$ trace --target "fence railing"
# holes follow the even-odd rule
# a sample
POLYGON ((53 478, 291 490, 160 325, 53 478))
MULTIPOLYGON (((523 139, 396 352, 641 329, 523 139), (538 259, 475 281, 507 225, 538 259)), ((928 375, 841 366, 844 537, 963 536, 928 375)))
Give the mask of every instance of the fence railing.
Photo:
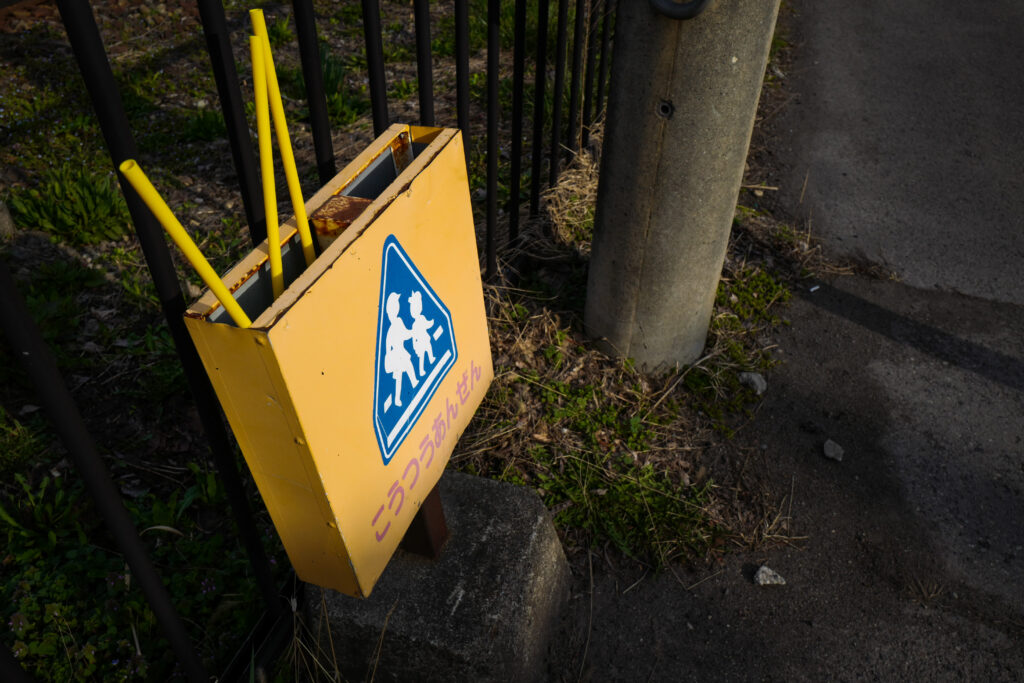
MULTIPOLYGON (((555 185, 567 156, 587 147, 591 124, 600 117, 606 90, 614 16, 613 0, 515 0, 513 8, 512 85, 511 113, 501 117, 500 87, 507 60, 502 57, 502 3, 497 0, 452 0, 456 86, 456 123, 467 138, 472 135, 470 92, 470 19, 486 13, 486 191, 483 265, 488 279, 496 276, 498 251, 519 237, 522 205, 531 217, 539 214, 545 161, 547 185, 555 185), (498 207, 502 136, 509 135, 507 182, 509 203, 498 207), (528 175, 524 179, 524 131, 530 127, 528 175), (532 70, 532 112, 526 112, 526 86, 532 70), (507 232, 501 237, 500 208, 507 214, 507 232), (563 122, 564 99, 569 111, 563 122)), ((274 582, 237 466, 234 449, 213 390, 182 320, 186 304, 161 229, 130 186, 122 180, 122 190, 184 373, 266 610, 221 679, 248 679, 250 664, 275 655, 273 643, 287 642, 292 622, 288 604, 294 605, 298 588, 281 589, 274 582), (260 643, 271 643, 259 658, 254 655, 260 643)), ((52 424, 62 440, 173 649, 181 671, 190 681, 210 680, 147 552, 53 358, 6 267, 0 262, 0 319, 15 357, 20 358, 52 424)), ((196 0, 251 238, 257 244, 266 236, 262 194, 223 3, 219 0, 196 0)), ((56 0, 60 16, 94 108, 114 168, 138 152, 90 4, 79 0, 56 0)), ((292 4, 318 178, 324 184, 336 171, 312 0, 294 0, 292 4)), ((379 0, 361 0, 363 31, 374 133, 379 135, 389 124, 379 0)), ((429 0, 413 0, 420 124, 435 125, 432 42, 429 0)), ((0 678, 13 681, 27 678, 7 649, 0 647, 0 678)))

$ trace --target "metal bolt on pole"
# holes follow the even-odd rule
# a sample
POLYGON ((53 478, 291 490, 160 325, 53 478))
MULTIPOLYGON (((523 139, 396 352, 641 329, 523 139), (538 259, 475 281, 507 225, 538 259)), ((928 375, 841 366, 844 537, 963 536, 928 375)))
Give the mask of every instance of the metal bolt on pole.
POLYGON ((780 0, 722 0, 681 3, 653 0, 619 3, 616 38, 585 312, 585 328, 612 353, 632 358, 649 369, 692 363, 703 350, 740 186, 780 0), (685 18, 704 9, 688 20, 666 17, 665 10, 685 18))

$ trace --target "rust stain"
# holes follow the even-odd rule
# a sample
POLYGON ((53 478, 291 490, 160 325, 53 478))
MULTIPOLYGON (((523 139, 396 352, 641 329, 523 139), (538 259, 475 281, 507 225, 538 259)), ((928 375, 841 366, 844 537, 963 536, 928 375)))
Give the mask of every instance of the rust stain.
POLYGON ((334 195, 335 196, 339 195, 346 188, 357 178, 361 175, 383 154, 385 149, 390 149, 390 146, 381 149, 363 164, 347 179, 335 190, 334 195))
POLYGON ((407 133, 403 132, 391 141, 389 144, 396 170, 396 175, 401 174, 412 161, 413 157, 410 137, 407 133))
MULTIPOLYGON (((408 132, 402 132, 363 165, 348 179, 318 208, 309 217, 316 233, 323 236, 329 241, 333 241, 361 215, 375 200, 349 196, 340 194, 387 150, 391 152, 396 169, 396 175, 400 175, 414 160, 411 137, 408 132)), ((233 294, 262 268, 269 258, 265 257, 237 281, 227 288, 233 294)), ((386 198, 374 213, 378 214, 388 207, 397 197, 410 189, 414 179, 409 179, 398 190, 386 198)), ((205 313, 195 313, 187 312, 185 316, 201 319, 207 319, 221 307, 220 301, 215 301, 205 313)), ((271 325, 285 312, 281 311, 271 325)), ((432 156, 436 156, 440 150, 434 150, 432 156)), ((291 239, 295 231, 286 239, 291 239)))
MULTIPOLYGON (((375 200, 378 204, 360 231, 353 240, 358 238, 362 234, 372 225, 373 220, 392 204, 400 195, 410 190, 415 178, 407 180, 397 191, 387 195, 382 194, 375 200)), ((435 149, 430 150, 425 163, 428 164, 436 157, 457 137, 452 137, 443 144, 435 149)), ((268 329, 274 326, 283 314, 289 310, 291 306, 278 312, 272 321, 259 329, 268 329)), ((335 193, 335 196, 346 188, 362 171, 362 169, 343 183, 335 193)), ((365 169, 380 156, 378 154, 361 168, 365 169)), ((323 274, 322 272, 309 286, 313 287, 323 274)), ((437 136, 433 135, 430 139, 432 145, 437 136)))
POLYGON ((320 207, 310 215, 310 219, 318 235, 335 238, 351 225, 373 201, 369 199, 342 195, 333 195, 320 207))
POLYGON ((387 146, 382 148, 362 165, 334 191, 334 196, 340 195, 352 182, 366 171, 370 166, 376 162, 385 151, 390 150, 396 167, 396 175, 401 173, 413 160, 412 143, 408 132, 402 132, 390 141, 387 146))
POLYGON ((374 200, 360 197, 348 196, 341 194, 351 183, 363 173, 384 154, 390 151, 397 176, 412 163, 413 159, 411 136, 406 132, 402 132, 394 138, 365 164, 361 166, 355 174, 339 187, 333 195, 310 215, 310 220, 317 234, 326 238, 326 243, 334 240, 357 219, 374 200))
POLYGON ((263 258, 259 263, 254 266, 241 278, 233 284, 228 287, 229 291, 233 294, 235 292, 246 282, 258 272, 263 265, 267 262, 268 258, 263 258))
POLYGON ((204 313, 198 314, 194 314, 194 317, 205 320, 208 320, 221 306, 220 302, 215 300, 208 310, 204 313))
MULTIPOLYGON (((262 267, 269 259, 269 257, 264 257, 240 278, 235 282, 227 287, 230 293, 233 294, 245 284, 250 279, 257 274, 262 267)), ((186 312, 186 317, 193 317, 199 319, 207 319, 217 311, 222 306, 216 299, 205 313, 194 313, 186 312)), ((287 239, 291 239, 291 234, 287 239)))

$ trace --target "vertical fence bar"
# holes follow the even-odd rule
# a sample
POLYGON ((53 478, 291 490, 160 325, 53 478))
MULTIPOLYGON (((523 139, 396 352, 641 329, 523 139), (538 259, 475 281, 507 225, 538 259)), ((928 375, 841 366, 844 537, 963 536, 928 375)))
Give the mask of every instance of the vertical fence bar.
POLYGON ((611 20, 612 9, 611 5, 613 0, 603 0, 603 16, 601 40, 600 63, 595 118, 600 118, 603 112, 605 89, 608 81, 609 65, 609 53, 611 38, 610 20, 611 20))
MULTIPOLYGON (((148 557, 134 525, 123 503, 119 492, 102 461, 57 367, 55 359, 34 322, 4 263, 0 262, 0 322, 6 333, 14 356, 20 359, 51 422, 74 461, 93 500, 143 592, 179 663, 189 680, 199 682, 209 680, 185 627, 175 610, 166 589, 148 557)), ((60 0, 61 4, 78 0, 60 0)))
POLYGON ((526 19, 526 0, 516 0, 514 11, 513 101, 512 106, 512 132, 510 166, 510 196, 508 205, 509 221, 509 241, 515 240, 518 236, 519 228, 519 210, 522 164, 522 145, 524 78, 526 19))
MULTIPOLYGON (((181 363, 228 499, 259 588, 270 610, 282 609, 282 604, 272 580, 269 564, 253 520, 247 497, 235 463, 234 452, 219 411, 219 405, 197 352, 184 324, 185 304, 169 252, 160 227, 133 189, 119 174, 118 178, 181 363)), ((137 157, 137 150, 90 5, 78 0, 56 0, 70 42, 98 118, 115 169, 126 159, 137 157)))
POLYGON ((568 124, 567 145, 571 152, 575 153, 578 149, 579 133, 577 122, 579 113, 582 67, 582 52, 584 44, 583 25, 585 13, 585 5, 584 0, 576 0, 574 29, 571 92, 568 124))
POLYGON ((582 131, 582 147, 586 148, 589 143, 589 136, 592 119, 591 115, 594 105, 594 86, 597 49, 598 11, 598 3, 602 0, 590 0, 589 9, 589 30, 587 36, 587 53, 584 84, 584 97, 582 131))
POLYGON ((534 89, 534 99, 531 184, 530 211, 531 216, 536 216, 539 212, 540 183, 543 152, 544 98, 546 86, 546 70, 547 30, 549 10, 549 0, 538 0, 537 37, 537 44, 536 67, 534 89))
POLYGON ((455 0, 454 6, 457 97, 457 124, 462 132, 465 155, 468 163, 470 154, 469 104, 469 39, 468 16, 468 0, 455 0))
POLYGON ((500 0, 488 0, 487 81, 487 194, 486 217, 486 279, 492 278, 496 273, 496 240, 497 194, 498 130, 499 111, 498 86, 500 47, 500 0))
POLYGON ((257 176, 255 159, 246 119, 223 7, 221 0, 198 0, 198 7, 220 101, 235 169, 238 176, 242 200, 252 242, 258 245, 266 236, 266 226, 263 208, 262 189, 257 176))
POLYGON ((374 125, 374 136, 380 135, 389 125, 383 55, 379 0, 362 0, 362 6, 364 35, 370 91, 371 106, 374 125))
POLYGON ((555 62, 555 76, 553 96, 553 103, 551 137, 551 148, 549 162, 549 186, 555 186, 560 171, 561 145, 562 110, 565 81, 565 67, 567 39, 568 0, 558 0, 558 17, 555 62))
POLYGON ((433 126, 435 121, 433 88, 430 19, 429 4, 428 0, 414 0, 414 7, 417 61, 417 71, 420 113, 420 123, 425 126, 433 126))
POLYGON ((323 185, 333 178, 337 171, 323 82, 323 74, 312 0, 292 0, 302 70, 309 110, 310 122, 319 181, 323 185))

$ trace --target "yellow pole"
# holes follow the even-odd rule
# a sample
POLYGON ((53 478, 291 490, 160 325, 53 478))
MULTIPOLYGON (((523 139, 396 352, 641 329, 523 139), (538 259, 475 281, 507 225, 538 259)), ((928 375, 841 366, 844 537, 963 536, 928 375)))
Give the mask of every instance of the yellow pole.
POLYGON ((250 44, 252 60, 255 104, 258 140, 268 241, 271 280, 274 299, 278 298, 284 290, 281 255, 280 232, 278 219, 269 115, 263 41, 257 36, 250 36, 250 44))
POLYGON ((196 271, 207 286, 215 295, 237 326, 241 328, 251 327, 251 322, 220 278, 213 269, 138 164, 133 159, 127 159, 119 166, 120 170, 196 271))
POLYGON ((250 16, 256 36, 262 40, 267 84, 271 111, 292 205, 307 266, 311 265, 315 259, 315 252, 293 153, 278 82, 264 17, 261 9, 252 9, 250 16))

